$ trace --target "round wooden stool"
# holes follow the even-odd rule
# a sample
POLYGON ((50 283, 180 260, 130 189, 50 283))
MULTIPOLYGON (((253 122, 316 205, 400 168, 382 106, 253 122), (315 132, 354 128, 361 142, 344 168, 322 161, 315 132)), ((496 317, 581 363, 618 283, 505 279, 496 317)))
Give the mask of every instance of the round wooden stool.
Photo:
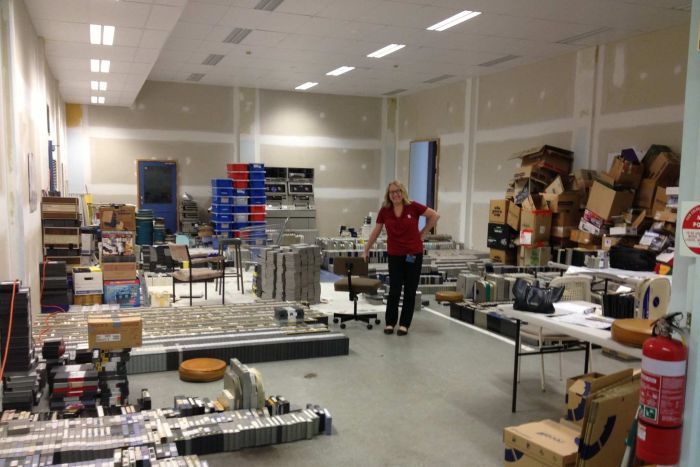
POLYGON ((645 340, 652 336, 653 324, 654 320, 642 319, 618 319, 612 322, 611 334, 612 339, 623 344, 638 347, 642 347, 645 340))
POLYGON ((437 302, 447 302, 452 303, 459 302, 463 300, 463 294, 453 291, 443 291, 435 293, 435 298, 437 302))
POLYGON ((210 382, 219 380, 223 377, 226 367, 226 363, 222 360, 210 358, 197 358, 183 361, 179 368, 179 376, 181 380, 191 382, 210 382))

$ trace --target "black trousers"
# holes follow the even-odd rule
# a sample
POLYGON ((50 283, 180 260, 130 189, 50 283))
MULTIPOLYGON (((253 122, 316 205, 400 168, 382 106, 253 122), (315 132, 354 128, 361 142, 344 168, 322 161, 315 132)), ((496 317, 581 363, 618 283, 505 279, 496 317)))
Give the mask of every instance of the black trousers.
POLYGON ((413 315, 415 303, 415 298, 421 271, 423 255, 418 253, 415 257, 415 262, 406 262, 406 255, 400 256, 389 255, 389 262, 390 290, 386 310, 385 321, 387 326, 396 326, 399 316, 398 307, 402 289, 403 287, 403 301, 399 326, 410 327, 413 315))

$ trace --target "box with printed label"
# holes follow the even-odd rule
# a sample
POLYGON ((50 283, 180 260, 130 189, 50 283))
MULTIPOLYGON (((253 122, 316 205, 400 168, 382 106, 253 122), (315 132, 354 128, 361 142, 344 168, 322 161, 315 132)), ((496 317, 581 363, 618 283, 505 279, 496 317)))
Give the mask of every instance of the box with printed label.
POLYGON ((548 246, 535 247, 521 246, 518 251, 518 266, 546 266, 551 259, 551 248, 548 246))
POLYGON ((101 236, 101 258, 102 262, 135 262, 135 251, 134 247, 135 233, 128 231, 104 231, 101 236))
POLYGON ((138 347, 142 345, 142 320, 140 316, 121 316, 117 315, 92 315, 88 317, 88 335, 89 347, 92 349, 101 349, 106 350, 138 347))
POLYGON ((518 235, 509 225, 506 224, 488 223, 487 248, 501 249, 502 250, 515 248, 515 241, 518 235))
POLYGON ((577 439, 580 435, 580 431, 552 420, 542 420, 517 426, 505 427, 503 434, 503 440, 506 448, 514 448, 537 461, 539 465, 547 467, 570 467, 576 464, 578 448, 577 439))
POLYGON ((103 294, 103 275, 101 269, 95 266, 89 267, 73 267, 73 277, 74 295, 82 295, 103 294))
POLYGON ((136 307, 140 306, 140 284, 138 280, 120 280, 116 281, 104 281, 104 303, 114 304, 118 304, 122 307, 136 307))
POLYGON ((505 199, 495 199, 490 201, 489 223, 505 224, 507 220, 508 213, 511 202, 505 199))
POLYGON ((631 379, 633 374, 633 369, 628 369, 608 375, 595 372, 577 376, 567 379, 566 386, 567 391, 565 401, 567 405, 565 419, 580 425, 584 418, 586 402, 591 395, 600 390, 609 386, 631 379))
POLYGON ((552 212, 549 210, 528 210, 523 208, 521 211, 520 230, 520 239, 521 243, 531 245, 542 242, 548 242, 550 235, 552 220, 552 212))
POLYGON ((515 265, 517 260, 517 250, 515 249, 504 250, 494 249, 490 249, 490 259, 496 262, 508 265, 515 265))

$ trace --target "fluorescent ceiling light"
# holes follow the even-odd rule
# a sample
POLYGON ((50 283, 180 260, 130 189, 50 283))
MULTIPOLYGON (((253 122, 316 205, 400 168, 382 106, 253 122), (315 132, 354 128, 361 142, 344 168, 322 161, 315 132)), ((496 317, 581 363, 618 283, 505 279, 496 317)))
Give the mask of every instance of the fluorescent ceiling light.
POLYGON ((90 24, 90 43, 96 45, 100 45, 101 43, 102 30, 102 26, 97 24, 90 24))
POLYGON ((96 72, 109 73, 111 64, 110 60, 90 59, 90 66, 91 72, 98 73, 96 72))
POLYGON ((374 58, 380 58, 399 50, 406 46, 403 44, 390 44, 390 45, 375 51, 367 55, 367 57, 374 58))
POLYGON ((90 43, 96 45, 113 45, 115 31, 115 27, 107 25, 103 26, 98 24, 90 24, 90 43))
POLYGON ((105 97, 103 96, 99 96, 98 99, 98 104, 104 104, 105 102, 105 97))
POLYGON ((90 62, 90 66, 91 72, 99 72, 100 68, 100 60, 95 59, 91 59, 90 62))
POLYGON ((443 31, 456 25, 473 18, 481 14, 481 12, 471 11, 466 10, 433 25, 427 28, 427 30, 438 31, 443 31))
POLYGON ((115 27, 106 25, 104 26, 103 27, 103 45, 107 45, 109 46, 113 45, 115 31, 115 27))
POLYGON ((96 96, 91 96, 91 103, 93 104, 97 104, 98 100, 98 97, 96 96))
POLYGON ((99 82, 97 81, 91 81, 91 90, 98 90, 99 88, 99 82))
POLYGON ((316 82, 307 82, 305 83, 300 85, 295 88, 297 90, 307 90, 319 84, 316 82))
POLYGON ((355 67, 347 66, 342 66, 338 68, 327 73, 325 74, 328 76, 338 76, 353 70, 355 69, 355 67))
POLYGON ((102 91, 106 91, 107 89, 107 82, 105 81, 100 81, 99 84, 99 90, 102 91))
POLYGON ((110 69, 110 64, 111 64, 110 60, 101 60, 100 63, 100 72, 105 73, 109 73, 110 69))

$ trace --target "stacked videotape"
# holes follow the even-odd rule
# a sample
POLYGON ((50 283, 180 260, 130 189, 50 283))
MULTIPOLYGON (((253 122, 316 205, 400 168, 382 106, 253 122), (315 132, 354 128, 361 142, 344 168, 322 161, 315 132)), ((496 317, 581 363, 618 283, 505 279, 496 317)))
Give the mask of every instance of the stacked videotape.
POLYGON ((4 409, 30 410, 33 405, 40 399, 42 385, 44 380, 43 375, 45 366, 40 366, 34 352, 32 333, 30 298, 29 289, 21 287, 21 283, 3 282, 0 285, 0 358, 6 361, 3 377, 3 395, 2 400, 4 409), (3 354, 8 346, 8 355, 3 354), (13 301, 13 287, 15 292, 13 301))
POLYGON ((107 350, 93 349, 93 362, 97 372, 99 393, 99 401, 102 406, 113 406, 124 405, 127 403, 129 394, 129 386, 126 366, 130 356, 130 349, 117 349, 107 350))
POLYGON ((320 283, 321 251, 319 246, 301 244, 288 247, 277 247, 263 248, 261 252, 261 262, 256 285, 258 296, 264 299, 276 299, 290 301, 305 301, 313 304, 320 303, 321 288, 320 283))
POLYGON ((49 403, 50 409, 55 411, 64 410, 70 407, 95 407, 98 394, 98 383, 97 372, 92 364, 78 364, 62 365, 53 367, 49 374, 49 403))
POLYGON ((224 374, 224 387, 234 398, 229 404, 231 408, 236 410, 243 409, 262 409, 265 405, 265 396, 262 378, 259 372, 253 368, 248 368, 248 366, 241 363, 238 359, 232 358, 224 374))
POLYGON ((39 268, 41 285, 41 309, 42 313, 51 313, 63 311, 68 311, 69 307, 68 288, 66 264, 64 261, 47 261, 39 264, 39 268))

